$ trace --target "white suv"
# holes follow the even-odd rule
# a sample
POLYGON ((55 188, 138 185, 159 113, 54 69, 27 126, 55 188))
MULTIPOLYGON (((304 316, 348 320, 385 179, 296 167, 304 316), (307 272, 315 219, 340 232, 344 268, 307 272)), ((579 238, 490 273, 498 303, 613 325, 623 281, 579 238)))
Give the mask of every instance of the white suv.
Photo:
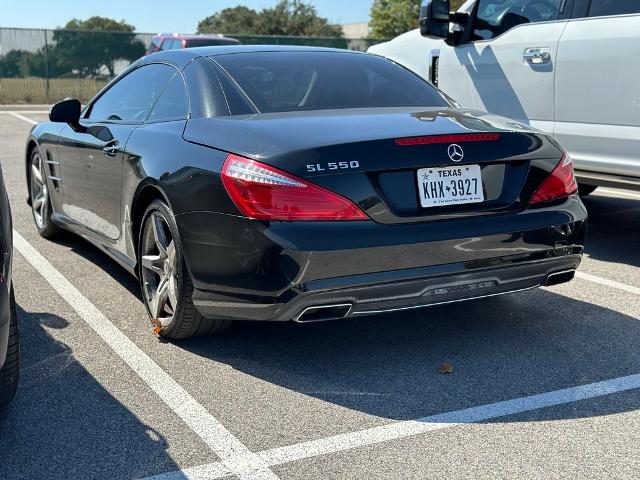
POLYGON ((640 0, 469 0, 455 13, 448 16, 449 0, 425 0, 421 9, 420 28, 388 42, 371 47, 369 51, 394 60, 428 79, 464 107, 479 109, 516 119, 553 134, 573 157, 583 195, 601 185, 640 190, 640 0))

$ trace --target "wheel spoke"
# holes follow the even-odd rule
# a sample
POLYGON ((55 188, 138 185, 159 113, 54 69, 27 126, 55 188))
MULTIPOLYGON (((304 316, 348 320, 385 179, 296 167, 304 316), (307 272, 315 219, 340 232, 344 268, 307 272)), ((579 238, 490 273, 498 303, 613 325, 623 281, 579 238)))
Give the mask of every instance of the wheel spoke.
POLYGON ((44 181, 38 165, 38 167, 34 164, 32 164, 32 175, 38 184, 39 185, 44 185, 44 181))
POLYGON ((158 288, 154 295, 151 307, 151 312, 154 318, 159 319, 164 311, 164 308, 167 302, 168 298, 168 282, 166 277, 163 277, 160 281, 158 288))
POLYGON ((144 255, 141 260, 142 266, 147 269, 150 270, 159 275, 162 276, 164 272, 163 267, 163 261, 159 255, 144 255))
POLYGON ((177 297, 177 284, 176 286, 177 281, 174 275, 170 275, 168 283, 168 295, 169 301, 174 312, 176 311, 178 302, 177 297))
POLYGON ((49 205, 48 198, 46 192, 43 192, 44 201, 43 202, 40 209, 40 214, 44 223, 48 217, 48 213, 49 205))
POLYGON ((173 239, 172 239, 167 248, 167 255, 170 263, 173 268, 175 269, 175 245, 173 239))
POLYGON ((40 192, 33 201, 33 208, 37 210, 40 210, 46 200, 46 198, 43 192, 40 192))
POLYGON ((168 242, 163 225, 163 221, 161 217, 155 213, 154 213, 151 218, 153 230, 154 240, 162 258, 167 258, 167 250, 169 242, 168 242))

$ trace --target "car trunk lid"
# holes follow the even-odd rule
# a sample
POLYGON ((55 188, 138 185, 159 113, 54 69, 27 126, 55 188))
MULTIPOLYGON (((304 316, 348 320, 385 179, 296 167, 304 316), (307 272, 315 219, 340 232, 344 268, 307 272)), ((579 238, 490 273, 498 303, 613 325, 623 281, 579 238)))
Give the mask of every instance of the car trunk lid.
MULTIPOLYGON (((535 189, 550 166, 543 162, 531 176, 532 162, 560 158, 562 152, 554 142, 524 125, 485 113, 458 109, 383 108, 379 109, 345 110, 256 115, 190 121, 185 131, 185 139, 260 161, 316 183, 354 201, 375 220, 382 223, 402 223, 463 216, 498 213, 522 208, 522 195, 535 189), (459 187, 449 182, 459 180, 456 173, 471 181, 470 175, 480 181, 475 196, 465 196, 465 203, 428 203, 424 191, 440 193, 459 187), (425 175, 432 176, 425 186, 425 175), (434 180, 433 175, 447 175, 434 180)), ((466 188, 470 185, 464 181, 462 187, 466 188)))

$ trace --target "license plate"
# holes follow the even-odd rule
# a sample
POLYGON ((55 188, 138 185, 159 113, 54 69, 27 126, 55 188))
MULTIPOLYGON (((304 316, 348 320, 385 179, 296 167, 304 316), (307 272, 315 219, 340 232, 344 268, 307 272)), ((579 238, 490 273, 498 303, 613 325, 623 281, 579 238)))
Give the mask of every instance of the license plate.
POLYGON ((417 170, 417 180, 421 206, 426 208, 432 207, 484 202, 484 195, 480 165, 464 165, 438 168, 425 168, 417 170))

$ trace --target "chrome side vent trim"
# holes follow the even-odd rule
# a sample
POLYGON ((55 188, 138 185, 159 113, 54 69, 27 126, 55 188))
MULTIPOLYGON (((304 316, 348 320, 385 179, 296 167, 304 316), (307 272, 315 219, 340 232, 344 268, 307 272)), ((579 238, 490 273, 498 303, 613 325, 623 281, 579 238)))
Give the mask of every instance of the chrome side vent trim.
POLYGON ((51 180, 56 191, 60 191, 60 184, 62 181, 61 177, 59 176, 58 167, 60 163, 59 161, 55 160, 54 154, 49 150, 47 150, 45 163, 48 165, 48 176, 49 180, 51 180))

